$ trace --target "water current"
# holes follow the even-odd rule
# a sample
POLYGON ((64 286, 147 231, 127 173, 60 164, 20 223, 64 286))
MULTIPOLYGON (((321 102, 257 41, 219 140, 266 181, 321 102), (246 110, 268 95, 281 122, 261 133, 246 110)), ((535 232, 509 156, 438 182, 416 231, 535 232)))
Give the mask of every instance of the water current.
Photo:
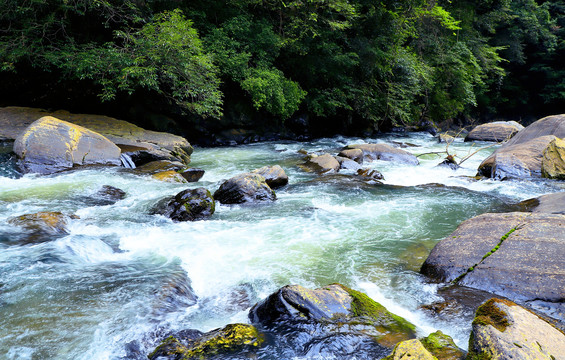
MULTIPOLYGON (((438 286, 417 273, 432 246, 452 232, 460 222, 481 213, 504 211, 510 204, 546 193, 563 190, 561 182, 472 180, 478 165, 494 148, 483 149, 463 163, 458 171, 436 166, 442 158, 432 154, 421 156, 419 167, 379 161, 364 164, 382 172, 385 178, 383 185, 365 182, 345 173, 323 176, 305 172, 296 166, 304 160, 298 150, 336 152, 345 145, 353 143, 394 141, 413 144, 405 149, 417 155, 446 149, 432 135, 417 133, 371 139, 337 137, 309 142, 271 142, 231 147, 195 149, 191 166, 204 169, 206 173, 199 182, 190 184, 164 183, 123 168, 88 169, 47 176, 17 175, 8 147, 0 151, 0 359, 125 359, 132 351, 147 355, 157 338, 168 331, 191 329, 206 331, 235 322, 247 322, 247 313, 252 305, 284 285, 297 284, 314 288, 337 282, 366 293, 392 311, 416 324, 420 336, 439 329, 453 337, 459 346, 466 348, 470 329, 471 312, 462 310, 441 319, 423 310, 421 306, 443 300, 438 286), (204 187, 213 192, 223 179, 267 165, 281 164, 289 176, 289 185, 277 191, 277 201, 268 204, 226 206, 217 204, 215 214, 207 221, 175 223, 159 215, 151 215, 151 209, 159 200, 188 188, 204 187), (71 221, 68 235, 42 241, 29 241, 29 235, 6 222, 10 217, 39 211, 59 211, 80 217, 71 221), (126 198, 111 205, 92 199, 104 184, 126 191, 126 198), (170 285, 189 279, 197 301, 170 299, 170 285)), ((487 144, 473 145, 457 140, 448 150, 462 157, 487 144)))

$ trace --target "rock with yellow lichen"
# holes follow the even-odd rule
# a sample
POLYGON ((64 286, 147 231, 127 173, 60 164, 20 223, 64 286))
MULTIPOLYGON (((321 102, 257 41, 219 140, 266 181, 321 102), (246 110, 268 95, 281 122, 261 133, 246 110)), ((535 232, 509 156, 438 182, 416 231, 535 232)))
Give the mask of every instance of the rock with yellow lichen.
POLYGON ((478 308, 473 323, 472 332, 469 342, 469 353, 466 360, 565 360, 565 335, 560 331, 533 313, 507 300, 495 299, 490 299, 478 308))
POLYGON ((240 357, 247 353, 252 354, 264 344, 264 337, 254 326, 246 324, 231 324, 219 329, 213 330, 195 339, 187 339, 184 344, 176 338, 172 336, 163 341, 149 356, 150 360, 163 359, 185 360, 200 359, 210 359, 217 355, 223 355, 236 354, 240 357))
POLYGON ((395 347, 391 355, 382 360, 437 360, 422 344, 419 340, 415 339, 399 342, 395 347))
POLYGON ((23 243, 30 243, 53 239, 55 237, 63 236, 68 234, 67 226, 72 218, 78 218, 75 216, 70 216, 63 214, 60 212, 37 212, 39 213, 26 214, 10 218, 6 221, 10 224, 24 229, 23 243))
POLYGON ((121 150, 113 143, 105 137, 86 128, 69 123, 50 116, 45 116, 32 123, 17 137, 14 146, 14 151, 18 157, 18 164, 22 171, 28 173, 35 173, 48 174, 70 169, 76 166, 91 165, 112 165, 119 166, 121 162, 120 158, 121 150))
POLYGON ((543 153, 543 157, 541 163, 541 168, 542 176, 546 178, 565 180, 565 140, 557 138, 551 141, 543 153))
POLYGON ((276 200, 275 192, 270 188, 263 176, 255 173, 244 173, 235 176, 223 182, 218 189, 213 195, 214 199, 218 200, 221 204, 236 204, 257 202, 272 201, 276 200))
POLYGON ((179 173, 173 170, 170 170, 166 171, 162 171, 152 175, 152 179, 153 178, 160 181, 175 183, 187 183, 188 181, 179 173))
MULTIPOLYGON (((333 337, 340 338, 335 341, 344 341, 342 337, 348 338, 347 342, 359 344, 365 341, 365 347, 374 346, 373 352, 384 356, 388 354, 397 342, 415 337, 415 326, 402 318, 389 312, 386 308, 363 293, 348 288, 340 284, 334 284, 314 290, 297 285, 285 286, 254 306, 251 310, 249 316, 252 323, 259 323, 266 327, 275 329, 279 327, 287 329, 291 328, 304 334, 304 339, 312 338, 306 341, 307 347, 319 340, 323 344, 333 337), (367 345, 367 341, 373 344, 367 345)), ((292 346, 301 347, 301 343, 297 343, 292 346)))

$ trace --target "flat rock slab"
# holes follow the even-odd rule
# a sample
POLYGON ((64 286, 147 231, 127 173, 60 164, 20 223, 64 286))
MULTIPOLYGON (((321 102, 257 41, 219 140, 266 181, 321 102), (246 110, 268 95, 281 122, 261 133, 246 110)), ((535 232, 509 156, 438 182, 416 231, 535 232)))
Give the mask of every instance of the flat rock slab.
POLYGON ((508 140, 524 128, 525 127, 515 121, 500 121, 478 125, 466 136, 465 141, 486 141, 499 142, 508 140))
POLYGON ((524 210, 536 213, 542 213, 561 214, 565 215, 565 192, 559 192, 561 193, 556 193, 544 195, 539 197, 523 201, 518 205, 524 210))
POLYGON ((450 282, 458 279, 458 284, 493 293, 518 301, 539 300, 560 303, 565 297, 565 215, 555 214, 514 212, 498 214, 484 214, 465 221, 448 237, 436 245, 423 265, 420 272, 441 281, 450 282), (500 240, 506 235, 505 241, 500 240))

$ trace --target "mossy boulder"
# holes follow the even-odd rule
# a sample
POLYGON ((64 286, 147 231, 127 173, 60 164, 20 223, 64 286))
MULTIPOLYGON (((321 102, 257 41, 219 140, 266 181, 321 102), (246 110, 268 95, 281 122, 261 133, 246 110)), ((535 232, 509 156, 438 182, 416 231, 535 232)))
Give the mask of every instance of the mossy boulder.
POLYGON ((439 360, 431 354, 422 344, 419 340, 415 339, 409 340, 403 341, 397 344, 393 350, 392 354, 382 360, 439 360))
POLYGON ((235 176, 223 182, 213 196, 217 200, 223 204, 235 204, 259 202, 272 201, 276 200, 275 192, 270 188, 263 176, 253 173, 244 173, 235 176))
POLYGON ((152 175, 152 178, 161 181, 175 183, 187 183, 188 181, 179 173, 173 170, 168 170, 170 171, 166 171, 158 172, 152 175))
POLYGON ((321 173, 321 174, 338 172, 340 168, 340 165, 336 158, 329 154, 325 153, 326 154, 319 155, 311 154, 305 163, 300 165, 300 168, 306 171, 313 172, 321 173))
POLYGON ((546 149, 544 150, 541 165, 541 172, 543 177, 553 179, 565 180, 565 141, 557 138, 550 142, 546 149))
POLYGON ((414 325, 402 318, 389 312, 385 307, 371 299, 365 294, 348 288, 340 284, 334 284, 313 290, 297 285, 285 286, 262 301, 258 303, 250 310, 249 317, 253 323, 259 323, 267 327, 276 327, 281 324, 287 327, 299 329, 312 325, 325 327, 329 337, 336 334, 345 334, 370 338, 379 348, 391 350, 396 343, 415 337, 415 329, 414 325))
POLYGON ((482 141, 501 142, 510 139, 525 127, 515 121, 498 121, 490 123, 482 124, 477 126, 466 135, 465 142, 474 141, 482 141))
POLYGON ((23 172, 48 174, 70 169, 76 166, 87 165, 112 165, 117 166, 121 165, 120 154, 120 149, 108 139, 101 135, 83 127, 66 122, 50 116, 45 116, 30 124, 16 139, 14 145, 14 151, 19 159, 18 164, 23 172))
POLYGON ((355 144, 346 146, 343 150, 359 149, 363 151, 365 161, 366 160, 378 160, 409 164, 418 166, 419 162, 415 155, 407 151, 382 143, 376 144, 355 144))
POLYGON ((163 215, 168 217, 175 221, 191 221, 207 219, 215 213, 215 202, 210 192, 204 188, 198 188, 196 189, 190 189, 182 191, 172 198, 166 198, 159 202, 154 211, 154 213, 163 215))
POLYGON ((69 216, 59 212, 37 212, 39 213, 26 214, 10 218, 6 221, 11 225, 13 225, 23 229, 25 233, 21 241, 24 243, 32 243, 50 240, 59 237, 64 236, 68 234, 68 225, 71 219, 77 219, 77 216, 69 216))
POLYGON ((426 337, 419 340, 425 348, 435 357, 439 360, 464 360, 466 356, 466 352, 459 348, 455 343, 451 337, 447 335, 440 331, 435 332, 430 334, 426 337))
POLYGON ((258 174, 264 177, 268 185, 273 189, 281 187, 288 184, 288 177, 284 170, 278 164, 273 166, 265 166, 258 169, 252 171, 252 173, 258 174))
POLYGON ((203 359, 210 359, 217 355, 241 354, 247 352, 253 352, 260 348, 264 342, 264 337, 254 326, 246 324, 231 324, 219 329, 213 330, 193 340, 189 340, 186 344, 171 336, 161 343, 149 356, 149 360, 166 359, 182 360, 203 359))
POLYGON ((161 132, 146 130, 126 121, 102 115, 86 114, 75 114, 61 110, 53 112, 37 108, 15 107, 0 108, 0 139, 14 139, 22 134, 27 126, 41 117, 48 115, 91 130, 102 135, 118 146, 125 147, 130 146, 129 150, 123 151, 130 155, 136 166, 155 160, 162 160, 179 161, 185 164, 189 163, 193 148, 184 137, 161 132))
POLYGON ((435 246, 421 268, 422 273, 440 281, 450 282, 500 295, 518 301, 535 301, 544 303, 544 307, 551 308, 565 299, 565 257, 563 257, 565 246, 565 216, 556 214, 512 212, 497 214, 483 214, 463 222, 453 233, 435 246))
POLYGON ((478 308, 472 326, 472 333, 470 338, 468 360, 496 359, 501 360, 561 360, 565 359, 565 335, 560 331, 533 313, 508 300, 496 299, 490 299, 478 308))

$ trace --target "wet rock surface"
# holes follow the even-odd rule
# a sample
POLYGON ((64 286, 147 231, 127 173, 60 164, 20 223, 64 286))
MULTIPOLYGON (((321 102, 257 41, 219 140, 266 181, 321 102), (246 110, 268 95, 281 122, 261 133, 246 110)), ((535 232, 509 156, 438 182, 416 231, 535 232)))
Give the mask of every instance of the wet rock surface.
POLYGON ((265 166, 258 169, 252 171, 252 173, 258 174, 264 177, 267 184, 273 189, 279 188, 288 184, 288 177, 284 170, 278 164, 273 166, 265 166))
POLYGON ((343 150, 359 149, 363 151, 364 159, 371 161, 376 160, 389 161, 403 163, 414 165, 418 165, 419 162, 416 156, 407 151, 385 144, 378 143, 380 144, 355 144, 346 146, 343 150))
POLYGON ((264 177, 258 174, 252 173, 243 173, 224 181, 212 196, 222 204, 235 204, 272 201, 276 200, 275 192, 268 186, 264 177))
POLYGON ((49 174, 65 170, 71 169, 75 166, 88 165, 112 165, 117 166, 121 165, 120 154, 120 149, 108 139, 101 135, 88 129, 46 115, 28 126, 16 139, 14 146, 14 151, 19 159, 18 163, 21 170, 27 173, 49 174))
POLYGON ((445 282, 454 282, 458 284, 504 296, 517 301, 542 301, 548 304, 562 302, 565 297, 565 259, 562 255, 565 248, 565 215, 515 212, 498 214, 484 214, 465 221, 449 236, 436 245, 423 265, 420 272, 435 279, 445 282))
POLYGON ((548 360, 565 360, 565 335, 554 327, 529 311, 507 300, 491 299, 486 302, 477 309, 476 316, 473 322, 473 328, 469 344, 469 359, 529 360, 533 359, 548 360))
POLYGON ((301 168, 305 170, 324 174, 327 173, 333 173, 339 171, 340 165, 338 161, 331 155, 326 153, 318 156, 312 155, 305 163, 301 165, 301 168))
POLYGON ((519 205, 524 211, 528 211, 537 213, 541 213, 560 214, 565 215, 565 192, 543 195, 539 197, 522 201, 519 205))
POLYGON ((22 228, 24 231, 18 242, 25 244, 52 240, 67 235, 68 231, 67 227, 71 219, 79 217, 66 215, 60 212, 39 212, 37 213, 20 215, 20 216, 10 218, 6 221, 11 225, 12 225, 22 228))
POLYGON ((210 192, 204 188, 199 188, 195 189, 190 189, 182 191, 172 198, 162 199, 154 210, 154 213, 160 214, 168 217, 175 221, 191 221, 207 219, 215 213, 215 202, 210 192))

